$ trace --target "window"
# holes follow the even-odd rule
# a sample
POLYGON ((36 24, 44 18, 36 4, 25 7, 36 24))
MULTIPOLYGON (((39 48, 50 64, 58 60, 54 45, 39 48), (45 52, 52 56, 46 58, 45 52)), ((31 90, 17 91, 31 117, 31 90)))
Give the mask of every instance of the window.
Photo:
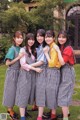
POLYGON ((73 6, 68 10, 66 15, 67 23, 67 29, 69 36, 70 42, 71 40, 71 45, 72 45, 74 49, 80 49, 80 5, 75 5, 73 6))

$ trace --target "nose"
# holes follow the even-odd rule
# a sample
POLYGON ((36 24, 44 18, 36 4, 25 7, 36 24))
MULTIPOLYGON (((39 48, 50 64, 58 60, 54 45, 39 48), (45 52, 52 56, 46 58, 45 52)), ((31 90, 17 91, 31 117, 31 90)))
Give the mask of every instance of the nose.
POLYGON ((38 36, 38 39, 41 39, 41 36, 38 36))
POLYGON ((31 43, 33 43, 33 40, 31 40, 31 43))

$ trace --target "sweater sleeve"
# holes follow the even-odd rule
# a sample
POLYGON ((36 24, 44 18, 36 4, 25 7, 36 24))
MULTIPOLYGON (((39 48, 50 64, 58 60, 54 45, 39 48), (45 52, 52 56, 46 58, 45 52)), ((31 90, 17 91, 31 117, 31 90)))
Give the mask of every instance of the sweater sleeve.
POLYGON ((23 53, 24 55, 20 60, 21 69, 22 68, 25 70, 29 71, 31 67, 30 66, 30 65, 26 63, 26 54, 24 49, 22 48, 20 51, 20 53, 23 53))
POLYGON ((49 67, 55 67, 57 63, 58 59, 58 57, 57 53, 53 48, 50 53, 50 61, 48 61, 49 67))
POLYGON ((15 56, 15 52, 13 48, 12 47, 10 48, 9 49, 5 57, 5 61, 7 59, 13 60, 15 56))
POLYGON ((69 46, 65 48, 62 54, 63 58, 66 64, 68 62, 73 53, 72 48, 69 46))

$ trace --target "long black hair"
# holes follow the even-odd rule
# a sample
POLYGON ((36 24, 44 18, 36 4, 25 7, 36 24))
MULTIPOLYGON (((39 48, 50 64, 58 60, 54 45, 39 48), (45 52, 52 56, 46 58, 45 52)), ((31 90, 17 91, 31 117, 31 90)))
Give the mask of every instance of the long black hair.
MULTIPOLYGON (((26 52, 27 52, 29 57, 31 56, 31 53, 29 52, 28 45, 28 40, 32 39, 33 40, 35 41, 35 35, 32 33, 28 33, 26 36, 25 40, 26 52)), ((35 43, 33 43, 35 44, 31 46, 32 53, 35 57, 36 56, 35 43)))
MULTIPOLYGON (((64 48, 70 45, 69 37, 67 31, 61 30, 63 31, 60 31, 57 38, 62 34, 67 40, 66 41, 63 46, 64 46, 64 48)), ((58 41, 58 45, 61 49, 61 45, 58 41)))
MULTIPOLYGON (((38 29, 36 35, 37 38, 37 35, 44 37, 45 40, 45 30, 43 29, 38 29)), ((36 39, 36 47, 38 47, 40 45, 36 39)), ((44 39, 42 46, 43 45, 44 48, 46 44, 44 39)))

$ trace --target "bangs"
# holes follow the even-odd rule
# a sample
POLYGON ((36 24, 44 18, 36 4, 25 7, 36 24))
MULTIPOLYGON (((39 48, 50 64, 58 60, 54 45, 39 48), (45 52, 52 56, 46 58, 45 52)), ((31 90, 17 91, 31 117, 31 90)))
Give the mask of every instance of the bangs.
POLYGON ((40 36, 45 37, 45 30, 43 29, 39 29, 37 32, 37 36, 40 36))
POLYGON ((50 34, 48 33, 44 36, 47 37, 54 37, 50 34))
POLYGON ((21 31, 16 31, 14 35, 14 37, 15 37, 19 38, 21 34, 22 37, 22 35, 21 31))
POLYGON ((49 31, 46 31, 45 37, 55 37, 55 35, 53 31, 51 30, 47 30, 49 31))
POLYGON ((31 40, 29 39, 35 40, 35 38, 34 34, 30 33, 28 33, 26 37, 28 41, 29 40, 31 40))
POLYGON ((62 31, 59 32, 58 37, 61 35, 65 38, 67 38, 68 37, 67 32, 62 30, 62 31))
POLYGON ((37 33, 37 36, 42 36, 43 38, 43 34, 41 33, 37 33))

